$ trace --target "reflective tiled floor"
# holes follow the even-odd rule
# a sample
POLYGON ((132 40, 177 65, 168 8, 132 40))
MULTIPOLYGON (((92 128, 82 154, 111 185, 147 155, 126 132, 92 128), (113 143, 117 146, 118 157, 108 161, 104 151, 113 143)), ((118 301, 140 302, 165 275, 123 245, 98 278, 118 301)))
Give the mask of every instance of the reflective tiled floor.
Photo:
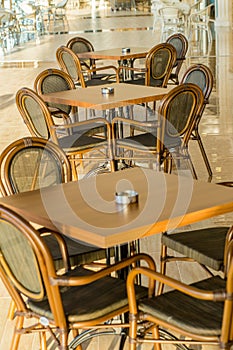
MULTIPOLYGON (((21 119, 15 105, 15 94, 18 89, 24 86, 31 87, 37 74, 46 68, 56 67, 55 52, 58 46, 64 44, 72 37, 77 35, 85 37, 91 41, 96 49, 119 47, 141 46, 150 47, 160 42, 160 29, 159 25, 152 31, 153 18, 147 10, 141 11, 121 11, 113 12, 108 6, 95 11, 76 9, 68 9, 67 13, 69 21, 68 33, 61 34, 47 35, 18 48, 0 57, 0 70, 1 74, 0 97, 1 106, 0 111, 1 124, 0 135, 0 151, 4 149, 10 142, 29 134, 21 119)), ((233 70, 232 30, 225 28, 217 28, 215 35, 215 39, 211 45, 207 45, 202 41, 195 42, 190 40, 187 60, 184 65, 183 71, 192 63, 203 62, 213 70, 215 81, 214 88, 200 126, 200 130, 211 165, 213 172, 213 182, 223 181, 233 179, 233 165, 232 161, 233 155, 233 120, 232 116, 233 104, 232 88, 233 70)), ((5 350, 9 349, 14 322, 7 320, 7 312, 10 299, 0 281, 0 349, 5 350)), ((187 282, 204 276, 202 271, 195 265, 182 266, 178 264, 170 268, 169 272, 187 282)), ((191 146, 191 153, 200 180, 207 181, 208 176, 196 143, 191 146)), ((153 255, 158 262, 160 235, 152 238, 142 241, 141 249, 153 255)), ((39 350, 38 340, 37 336, 24 336, 20 344, 19 350, 39 350)), ((115 339, 106 339, 102 338, 90 344, 87 349, 115 349, 115 339)), ((225 215, 212 220, 213 224, 231 223, 232 215, 225 215)), ((197 225, 207 226, 210 222, 203 222, 197 225)), ((62 28, 61 32, 65 32, 68 28, 62 28)))

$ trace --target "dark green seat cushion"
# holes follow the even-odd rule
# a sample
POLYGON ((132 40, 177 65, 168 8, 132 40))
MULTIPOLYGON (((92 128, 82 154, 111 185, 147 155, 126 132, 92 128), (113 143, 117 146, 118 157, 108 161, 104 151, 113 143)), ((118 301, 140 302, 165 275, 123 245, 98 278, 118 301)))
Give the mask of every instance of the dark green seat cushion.
MULTIPOLYGON (((174 326, 179 327, 184 330, 190 332, 200 335, 206 335, 213 336, 220 335, 221 331, 223 307, 225 303, 221 302, 203 301, 205 300, 195 299, 178 291, 171 291, 150 299, 146 299, 139 302, 139 310, 152 315, 161 320, 165 321, 174 326)), ((200 289, 213 290, 225 289, 225 281, 218 276, 217 276, 192 284, 200 289)))
MULTIPOLYGON (((114 310, 117 310, 128 305, 128 301, 126 287, 126 281, 118 278, 106 277, 90 284, 78 287, 67 287, 61 288, 62 299, 66 316, 70 322, 74 322, 91 321, 98 317, 104 316, 114 310)), ((50 310, 47 299, 37 302, 29 301, 29 307, 39 315, 52 319, 53 317, 50 310)), ((87 275, 93 272, 87 270, 80 267, 78 267, 71 273, 76 276, 80 276, 87 275)), ((136 286, 137 294, 138 299, 147 296, 147 288, 136 286)))
POLYGON ((98 137, 93 137, 86 134, 78 135, 80 134, 76 133, 69 136, 66 136, 58 139, 60 147, 67 152, 76 152, 74 151, 80 152, 89 149, 97 147, 103 147, 107 145, 106 141, 98 137))
MULTIPOLYGON (((117 145, 123 147, 130 147, 135 148, 139 150, 146 151, 146 150, 155 151, 156 149, 157 138, 151 133, 143 133, 131 137, 127 137, 120 139, 117 140, 117 145)), ((181 141, 180 137, 170 137, 169 135, 165 134, 164 139, 164 144, 167 149, 178 147, 181 145, 181 141)), ((156 130, 155 133, 156 135, 156 130)))
POLYGON ((200 263, 209 267, 217 271, 223 270, 223 263, 224 251, 226 235, 230 227, 211 227, 213 228, 208 228, 176 233, 174 234, 166 234, 162 235, 162 244, 163 244, 177 252, 183 255, 194 259, 200 263))

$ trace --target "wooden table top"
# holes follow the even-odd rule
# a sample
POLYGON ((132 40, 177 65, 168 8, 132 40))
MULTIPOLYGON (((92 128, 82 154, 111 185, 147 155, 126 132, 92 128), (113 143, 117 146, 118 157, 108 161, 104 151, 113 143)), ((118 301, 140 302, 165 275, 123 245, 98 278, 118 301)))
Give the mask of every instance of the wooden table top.
POLYGON ((80 53, 78 55, 79 58, 83 58, 102 59, 117 60, 121 60, 128 59, 126 60, 141 58, 145 58, 149 50, 148 48, 142 47, 130 47, 130 52, 124 53, 122 53, 122 48, 117 48, 104 50, 100 50, 88 52, 80 53))
POLYGON ((61 104, 76 106, 86 108, 90 108, 98 110, 104 110, 116 108, 136 104, 151 102, 162 99, 174 86, 170 86, 166 88, 154 87, 142 86, 123 83, 111 83, 108 85, 101 85, 85 88, 79 88, 72 90, 63 91, 57 92, 41 95, 45 102, 51 102, 61 104), (101 89, 109 86, 114 88, 114 94, 102 94, 101 89))
POLYGON ((166 174, 152 170, 139 168, 133 168, 112 173, 104 174, 77 181, 54 186, 35 191, 26 192, 6 197, 0 199, 0 203, 14 210, 30 221, 51 229, 56 229, 68 236, 81 240, 89 244, 105 248, 125 243, 164 231, 173 229, 229 212, 233 211, 233 189, 218 185, 195 180, 189 177, 166 174), (123 205, 115 203, 115 192, 133 189, 139 193, 139 200, 137 204, 123 205))

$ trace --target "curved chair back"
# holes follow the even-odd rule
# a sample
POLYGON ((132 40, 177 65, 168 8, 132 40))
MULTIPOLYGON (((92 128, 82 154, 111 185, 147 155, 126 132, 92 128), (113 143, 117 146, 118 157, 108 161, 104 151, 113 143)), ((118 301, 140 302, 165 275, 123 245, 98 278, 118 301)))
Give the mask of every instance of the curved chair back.
POLYGON ((176 61, 176 50, 172 44, 166 43, 162 43, 153 47, 148 53, 146 57, 146 85, 153 86, 157 86, 166 87, 173 67, 176 61))
POLYGON ((16 95, 16 104, 21 115, 32 136, 41 137, 47 140, 51 137, 50 132, 49 126, 53 126, 54 124, 53 120, 46 104, 38 94, 32 90, 28 88, 21 88, 16 95))
POLYGON ((213 75, 210 69, 206 65, 202 64, 195 64, 188 68, 183 77, 181 83, 191 83, 195 84, 200 87, 203 93, 204 97, 204 102, 202 107, 199 111, 194 124, 191 136, 193 140, 198 141, 198 144, 209 175, 210 181, 212 177, 212 172, 211 168, 201 137, 198 129, 200 121, 205 109, 206 104, 208 104, 210 95, 213 87, 213 75))
POLYGON ((86 87, 85 81, 83 76, 81 63, 77 55, 69 48, 65 46, 61 46, 56 50, 56 55, 57 61, 61 69, 66 73, 71 76, 71 77, 76 85, 77 84, 84 88, 86 87))
POLYGON ((210 69, 206 65, 202 64, 195 64, 191 66, 190 66, 184 74, 182 78, 181 83, 192 83, 197 85, 202 89, 204 96, 204 100, 205 104, 207 104, 211 93, 213 88, 213 81, 214 83, 213 75, 210 69))
MULTIPOLYGON (((91 42, 85 38, 81 37, 74 37, 69 40, 66 45, 69 48, 76 54, 82 53, 85 52, 90 52, 94 51, 94 48, 91 42)), ((94 59, 80 59, 83 69, 87 68, 89 69, 93 68, 92 69, 96 67, 94 59)))
POLYGON ((183 63, 186 57, 186 55, 188 48, 188 41, 186 37, 181 33, 175 33, 167 38, 166 42, 174 46, 176 50, 177 58, 176 56, 176 61, 173 67, 173 72, 171 73, 170 80, 172 80, 177 86, 179 83, 179 73, 183 63))
POLYGON ((166 147, 166 143, 171 144, 171 139, 178 139, 182 137, 183 145, 187 146, 189 140, 191 135, 196 116, 198 116, 199 112, 203 105, 204 99, 202 91, 199 87, 194 84, 181 84, 174 89, 165 96, 161 102, 158 111, 160 118, 162 118, 161 123, 161 132, 160 143, 166 147))
MULTIPOLYGON (((36 78, 34 82, 34 88, 39 95, 56 92, 70 90, 75 89, 74 83, 71 77, 67 74, 59 69, 50 68, 41 72, 36 78)), ((58 116, 65 116, 67 118, 77 113, 77 108, 67 105, 52 103, 47 102, 47 105, 50 109, 53 115, 58 116), (61 115, 58 113, 61 112, 61 115)))
POLYGON ((0 209, 0 243, 1 251, 0 274, 7 288, 14 300, 18 305, 18 310, 25 311, 27 310, 26 305, 20 297, 20 293, 29 298, 38 301, 43 299, 45 295, 44 285, 42 281, 42 277, 37 259, 34 250, 40 251, 35 242, 35 240, 41 240, 32 227, 22 220, 19 220, 17 215, 1 206, 0 209), (33 241, 30 236, 35 236, 33 241))
POLYGON ((2 176, 2 183, 6 194, 9 195, 22 192, 29 191, 65 182, 71 181, 71 173, 70 164, 64 152, 55 144, 41 138, 33 137, 26 137, 15 141, 5 148, 0 156, 0 169, 2 176))

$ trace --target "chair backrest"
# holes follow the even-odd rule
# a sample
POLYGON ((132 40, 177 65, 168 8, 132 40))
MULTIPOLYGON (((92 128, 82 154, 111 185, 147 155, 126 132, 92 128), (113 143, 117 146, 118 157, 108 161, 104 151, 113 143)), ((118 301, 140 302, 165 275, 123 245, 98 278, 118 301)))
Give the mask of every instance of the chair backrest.
POLYGON ((1 205, 0 210, 0 276, 7 289, 15 303, 17 308, 21 312, 25 312, 25 316, 29 312, 29 317, 31 317, 30 309, 26 301, 29 297, 29 304, 44 300, 44 309, 48 311, 50 315, 49 318, 54 318, 54 322, 58 325, 61 320, 66 324, 58 285, 51 288, 49 278, 55 278, 56 274, 52 257, 50 252, 39 233, 25 220, 17 214, 1 205))
POLYGON ((183 145, 186 146, 190 138, 194 123, 195 123, 195 119, 203 105, 204 99, 202 91, 199 87, 194 84, 181 84, 172 90, 162 99, 158 110, 158 114, 161 120, 161 125, 160 148, 163 148, 164 143, 166 140, 166 135, 171 138, 182 138, 183 145))
POLYGON ((212 2, 212 4, 210 4, 204 8, 196 11, 193 11, 190 16, 190 22, 193 23, 199 23, 203 26, 204 25, 208 25, 209 22, 214 22, 214 16, 215 18, 214 10, 215 6, 212 2))
POLYGON ((172 44, 166 43, 162 43, 153 47, 148 53, 146 57, 146 85, 153 86, 157 86, 166 87, 173 67, 175 63, 176 59, 176 50, 172 44))
POLYGON ((213 81, 214 81, 212 72, 211 71, 206 65, 202 64, 195 64, 191 66, 190 66, 184 74, 182 78, 181 83, 190 83, 195 84, 199 86, 203 92, 204 96, 204 104, 208 103, 209 97, 211 93, 213 86, 213 81))
POLYGON ((70 164, 65 154, 58 146, 51 142, 38 137, 26 137, 15 141, 6 147, 0 155, 0 168, 2 179, 2 186, 6 195, 8 195, 37 189, 69 181, 71 181, 71 173, 70 164))
POLYGON ((173 67, 174 70, 175 68, 175 76, 177 79, 177 84, 178 82, 178 75, 182 66, 183 63, 186 57, 186 55, 188 48, 188 41, 186 37, 181 33, 175 33, 167 38, 166 42, 174 46, 176 50, 177 58, 176 56, 176 61, 173 67))
POLYGON ((176 23, 179 19, 180 15, 181 17, 181 12, 179 8, 174 6, 167 6, 161 7, 158 11, 160 16, 161 16, 163 23, 168 23, 170 24, 171 22, 176 23))
POLYGON ((68 0, 61 0, 60 2, 55 5, 56 9, 63 8, 65 8, 68 2, 68 0))
POLYGON ((81 87, 86 87, 84 77, 83 75, 81 63, 77 55, 69 48, 65 46, 61 46, 56 50, 56 55, 57 61, 61 69, 69 75, 70 75, 74 82, 75 83, 77 83, 81 85, 81 87))
MULTIPOLYGON (((37 300, 43 299, 45 295, 44 288, 37 260, 34 253, 31 240, 26 237, 32 233, 34 233, 32 228, 28 226, 24 228, 24 223, 12 212, 0 206, 0 248, 1 252, 0 263, 0 267, 1 275, 5 275, 3 281, 11 282, 13 288, 28 297, 37 300)), ((9 291, 9 285, 7 285, 8 289, 9 291)))
MULTIPOLYGON (((76 55, 80 53, 86 52, 90 52, 94 51, 94 48, 91 42, 85 38, 81 37, 73 37, 75 38, 71 38, 67 43, 66 46, 72 50, 76 55)), ((93 68, 95 68, 95 60, 93 59, 80 59, 82 66, 83 69, 88 68, 88 69, 93 68)))
POLYGON ((40 96, 36 92, 31 89, 24 87, 19 90, 16 94, 16 104, 19 111, 22 117, 32 136, 41 137, 47 140, 49 139, 51 135, 50 132, 51 128, 54 124, 54 123, 49 110, 47 106, 40 96))
MULTIPOLYGON (((34 88, 37 93, 41 95, 49 93, 75 89, 74 83, 71 77, 67 74, 59 69, 50 68, 41 72, 36 78, 34 82, 34 88)), ((68 115, 72 115, 76 113, 77 109, 71 106, 67 105, 52 103, 46 103, 49 107, 59 111, 60 110, 68 115)))

